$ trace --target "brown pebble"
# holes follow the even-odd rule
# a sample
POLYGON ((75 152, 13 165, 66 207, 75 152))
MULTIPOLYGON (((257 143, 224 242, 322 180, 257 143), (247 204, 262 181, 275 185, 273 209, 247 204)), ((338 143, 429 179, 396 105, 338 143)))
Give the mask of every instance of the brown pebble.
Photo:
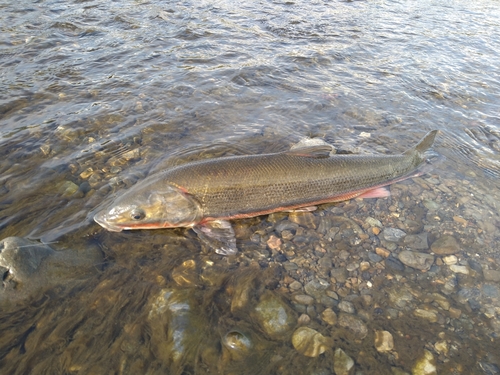
POLYGON ((373 226, 372 231, 374 235, 379 235, 380 231, 381 232, 380 228, 376 227, 374 227, 373 226))
POLYGON ((456 319, 460 318, 461 314, 461 310, 457 309, 453 307, 450 307, 448 311, 450 315, 450 317, 456 319))
POLYGON ((453 220, 456 222, 461 224, 465 227, 467 226, 468 222, 463 218, 459 216, 453 216, 453 220))
POLYGON ((383 248, 377 247, 376 247, 375 251, 378 255, 383 257, 385 258, 389 257, 391 253, 390 251, 383 248))
POLYGON ((306 314, 302 314, 298 319, 298 324, 301 325, 306 325, 311 321, 310 317, 306 314))
POLYGON ((267 246, 272 250, 276 250, 279 249, 282 243, 281 239, 273 235, 272 234, 267 242, 267 246))

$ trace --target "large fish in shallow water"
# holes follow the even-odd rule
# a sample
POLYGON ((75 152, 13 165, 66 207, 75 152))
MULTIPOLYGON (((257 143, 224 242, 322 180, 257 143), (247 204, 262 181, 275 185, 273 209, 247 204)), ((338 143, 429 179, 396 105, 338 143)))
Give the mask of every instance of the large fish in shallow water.
POLYGON ((160 172, 139 183, 119 197, 109 208, 96 214, 94 218, 97 223, 111 231, 181 227, 192 227, 200 237, 220 254, 229 255, 237 252, 234 232, 228 220, 251 217, 277 212, 311 207, 318 204, 342 201, 358 197, 388 197, 388 191, 383 187, 392 183, 421 174, 421 167, 428 159, 427 151, 433 144, 437 131, 430 132, 414 147, 399 155, 330 155, 332 148, 326 144, 309 146, 299 145, 286 152, 256 155, 223 157, 193 162, 160 172))

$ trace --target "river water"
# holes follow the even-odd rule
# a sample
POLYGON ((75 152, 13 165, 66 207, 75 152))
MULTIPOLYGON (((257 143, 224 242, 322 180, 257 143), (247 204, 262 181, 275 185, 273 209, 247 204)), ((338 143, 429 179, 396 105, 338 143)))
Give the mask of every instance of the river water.
POLYGON ((500 194, 500 8, 496 1, 249 1, 239 4, 229 1, 185 1, 169 3, 150 1, 0 1, 0 238, 17 237, 32 241, 18 246, 19 256, 0 255, 0 270, 4 273, 0 317, 0 372, 12 374, 203 374, 500 374, 500 296, 499 208, 500 194), (109 233, 92 221, 93 215, 123 191, 159 170, 188 161, 220 156, 284 151, 304 137, 321 137, 342 152, 389 154, 404 152, 432 128, 440 131, 434 148, 442 157, 427 175, 391 186, 391 198, 358 200, 320 207, 315 213, 277 214, 234 222, 240 255, 222 258, 203 246, 192 231, 181 229, 109 233), (38 248, 51 254, 26 269, 38 248))

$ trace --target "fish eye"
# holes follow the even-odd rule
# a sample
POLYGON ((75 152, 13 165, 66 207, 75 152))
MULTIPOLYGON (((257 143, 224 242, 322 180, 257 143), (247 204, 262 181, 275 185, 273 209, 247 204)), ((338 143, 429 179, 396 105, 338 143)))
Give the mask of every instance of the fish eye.
POLYGON ((133 220, 141 220, 145 218, 145 216, 146 216, 144 211, 140 209, 134 209, 131 213, 130 215, 133 220))

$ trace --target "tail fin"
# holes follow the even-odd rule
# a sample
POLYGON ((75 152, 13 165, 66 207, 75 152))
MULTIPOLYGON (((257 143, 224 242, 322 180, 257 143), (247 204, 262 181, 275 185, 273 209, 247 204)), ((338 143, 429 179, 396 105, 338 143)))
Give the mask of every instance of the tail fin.
POLYGON ((425 152, 431 148, 434 142, 438 130, 432 130, 424 136, 424 137, 418 144, 404 152, 404 155, 410 155, 414 153, 416 153, 423 159, 425 159, 424 154, 425 152))

